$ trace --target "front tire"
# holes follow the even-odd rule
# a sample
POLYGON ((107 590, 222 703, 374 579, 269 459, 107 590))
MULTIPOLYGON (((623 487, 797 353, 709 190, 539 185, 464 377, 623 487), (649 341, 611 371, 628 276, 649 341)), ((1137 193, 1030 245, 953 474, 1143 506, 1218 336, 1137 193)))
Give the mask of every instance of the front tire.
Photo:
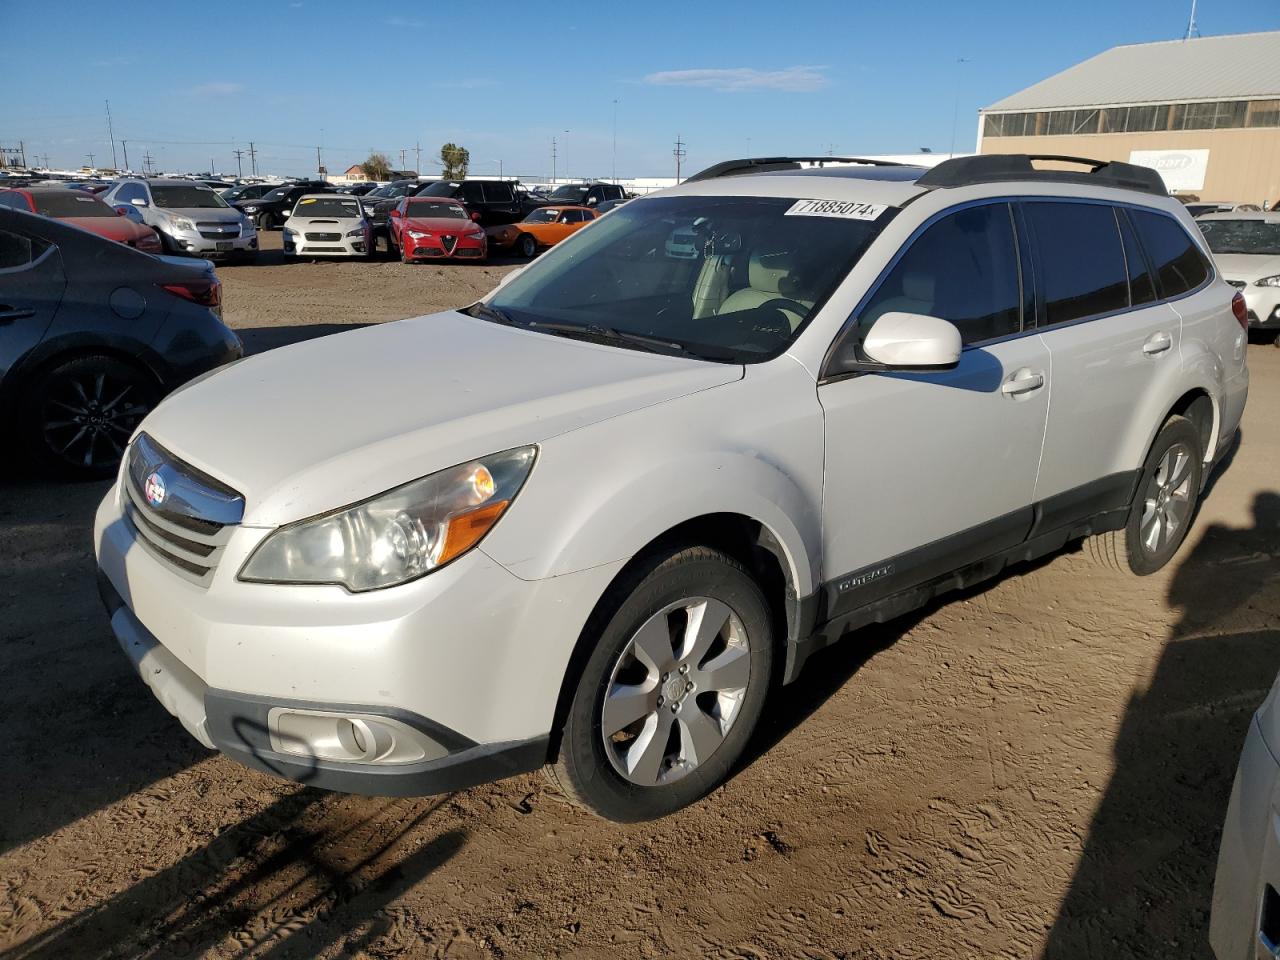
POLYGON ((596 643, 578 682, 562 731, 559 756, 546 772, 570 800, 616 822, 636 822, 665 816, 700 799, 724 781, 752 735, 771 684, 775 641, 769 607, 760 587, 737 560, 710 548, 697 546, 653 559, 611 590, 586 628, 596 643))
POLYGON ((1172 416, 1157 435, 1142 469, 1134 501, 1124 528, 1089 538, 1085 546, 1093 558, 1101 564, 1142 576, 1153 574, 1170 561, 1184 541, 1197 510, 1203 470, 1203 457, 1199 430, 1191 420, 1181 416, 1172 416))
POLYGON ((517 243, 517 247, 521 255, 527 259, 531 259, 536 256, 537 250, 537 244, 535 239, 532 235, 524 234, 519 237, 517 243))

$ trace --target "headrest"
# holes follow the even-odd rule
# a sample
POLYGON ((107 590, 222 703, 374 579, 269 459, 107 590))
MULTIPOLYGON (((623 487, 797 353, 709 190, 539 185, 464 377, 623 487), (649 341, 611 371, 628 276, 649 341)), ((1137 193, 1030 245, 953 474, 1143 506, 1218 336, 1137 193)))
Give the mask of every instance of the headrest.
POLYGON ((788 251, 777 251, 757 250, 750 255, 748 270, 748 282, 750 287, 764 292, 791 295, 794 284, 789 283, 793 267, 793 255, 788 251))
POLYGON ((935 278, 932 274, 908 271, 902 273, 902 292, 904 297, 914 300, 923 301, 932 304, 935 294, 935 278))

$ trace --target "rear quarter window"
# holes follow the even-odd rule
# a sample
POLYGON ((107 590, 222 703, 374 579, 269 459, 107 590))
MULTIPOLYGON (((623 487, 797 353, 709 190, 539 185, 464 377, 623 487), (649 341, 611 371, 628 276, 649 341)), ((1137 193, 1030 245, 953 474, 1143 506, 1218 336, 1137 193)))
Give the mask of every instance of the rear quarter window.
POLYGON ((1160 295, 1165 298, 1176 297, 1198 287, 1208 279, 1211 270, 1206 259, 1184 228, 1171 216, 1137 209, 1129 211, 1132 221, 1155 272, 1160 295))

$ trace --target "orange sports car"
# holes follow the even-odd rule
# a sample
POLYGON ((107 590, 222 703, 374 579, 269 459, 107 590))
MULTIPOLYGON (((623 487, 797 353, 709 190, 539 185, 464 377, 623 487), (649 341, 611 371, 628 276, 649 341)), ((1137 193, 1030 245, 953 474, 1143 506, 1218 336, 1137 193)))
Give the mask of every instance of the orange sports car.
POLYGON ((554 245, 597 218, 598 214, 589 207, 558 205, 537 208, 527 215, 523 221, 489 228, 487 232, 491 249, 513 249, 523 257, 532 258, 540 250, 554 245))

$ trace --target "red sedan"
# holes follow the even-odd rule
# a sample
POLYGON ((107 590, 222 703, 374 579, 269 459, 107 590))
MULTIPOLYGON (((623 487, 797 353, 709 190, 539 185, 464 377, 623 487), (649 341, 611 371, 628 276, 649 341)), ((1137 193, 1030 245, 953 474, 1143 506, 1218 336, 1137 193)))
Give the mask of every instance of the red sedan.
POLYGON ((464 259, 483 261, 487 256, 487 235, 475 220, 479 214, 470 214, 461 202, 447 198, 418 196, 405 198, 390 213, 388 223, 391 252, 399 251, 402 260, 407 263, 417 260, 464 259))
POLYGON ((61 220, 109 239, 120 242, 144 252, 156 254, 162 253, 162 246, 158 234, 148 226, 134 222, 119 213, 96 196, 88 192, 60 187, 32 187, 28 188, 0 190, 0 206, 9 207, 61 220))

